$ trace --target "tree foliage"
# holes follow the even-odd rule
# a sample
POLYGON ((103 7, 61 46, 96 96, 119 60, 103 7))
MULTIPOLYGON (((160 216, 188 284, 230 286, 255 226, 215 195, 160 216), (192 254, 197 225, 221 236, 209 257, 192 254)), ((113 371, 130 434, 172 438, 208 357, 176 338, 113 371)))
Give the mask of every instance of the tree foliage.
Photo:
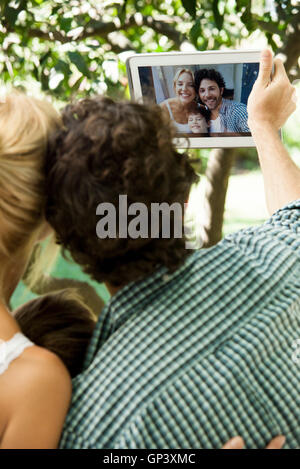
MULTIPOLYGON (((286 69, 292 79, 300 78, 298 63, 300 52, 300 9, 299 0, 116 0, 112 2, 105 0, 19 0, 0 1, 0 75, 2 83, 29 88, 41 86, 42 90, 61 101, 66 101, 71 97, 104 92, 116 98, 124 97, 128 91, 124 58, 125 53, 165 52, 179 50, 196 50, 203 51, 223 48, 238 49, 245 46, 245 39, 249 48, 252 39, 262 32, 275 53, 281 52, 286 58, 286 69)), ((207 168, 208 187, 206 191, 207 203, 205 229, 207 236, 206 245, 214 244, 221 238, 225 199, 230 169, 237 154, 237 150, 211 151, 207 168)))
POLYGON ((10 82, 17 86, 26 83, 30 79, 41 84, 42 89, 63 100, 75 94, 80 95, 103 92, 119 96, 124 96, 126 82, 124 61, 118 60, 118 54, 129 51, 138 52, 156 52, 180 50, 186 43, 198 50, 218 49, 221 47, 238 48, 242 40, 256 33, 258 29, 263 31, 275 52, 282 51, 287 57, 287 67, 293 77, 298 76, 297 63, 300 54, 299 25, 300 21, 299 4, 297 0, 251 0, 232 0, 228 1, 214 0, 118 0, 114 2, 94 0, 71 0, 67 2, 63 0, 20 0, 6 1, 0 0, 1 22, 0 27, 1 59, 0 64, 1 78, 4 83, 10 82))

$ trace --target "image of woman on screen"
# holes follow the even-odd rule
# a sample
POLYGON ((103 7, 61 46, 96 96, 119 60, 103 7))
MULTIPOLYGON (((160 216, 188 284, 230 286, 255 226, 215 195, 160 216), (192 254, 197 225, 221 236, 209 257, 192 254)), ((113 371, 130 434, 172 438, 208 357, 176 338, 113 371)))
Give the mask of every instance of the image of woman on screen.
POLYGON ((205 108, 205 106, 193 102, 188 105, 187 109, 188 119, 189 132, 197 134, 207 134, 204 136, 208 136, 211 116, 211 113, 209 109, 205 108))
POLYGON ((171 119, 173 120, 178 132, 185 133, 190 133, 191 131, 188 122, 187 108, 190 103, 194 102, 197 96, 194 85, 194 76, 192 71, 188 69, 178 69, 175 74, 173 80, 173 84, 175 95, 175 97, 167 99, 160 104, 169 114, 171 119))

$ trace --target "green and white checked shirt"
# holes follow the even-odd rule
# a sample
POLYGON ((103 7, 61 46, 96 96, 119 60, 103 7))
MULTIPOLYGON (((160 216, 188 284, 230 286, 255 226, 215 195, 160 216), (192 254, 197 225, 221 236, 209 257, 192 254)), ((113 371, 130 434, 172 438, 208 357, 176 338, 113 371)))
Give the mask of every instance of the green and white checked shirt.
POLYGON ((140 282, 130 283, 116 294, 102 312, 89 347, 83 372, 73 380, 73 397, 62 435, 60 448, 220 448, 231 436, 242 435, 248 448, 263 448, 274 435, 283 434, 287 437, 286 448, 300 447, 300 360, 295 357, 294 343, 300 336, 300 199, 278 211, 264 225, 240 231, 227 237, 214 247, 193 252, 182 267, 169 276, 163 267, 140 282))
POLYGON ((248 121, 248 116, 247 107, 244 103, 240 103, 230 100, 223 98, 219 113, 221 122, 221 132, 250 132, 247 121, 248 121))

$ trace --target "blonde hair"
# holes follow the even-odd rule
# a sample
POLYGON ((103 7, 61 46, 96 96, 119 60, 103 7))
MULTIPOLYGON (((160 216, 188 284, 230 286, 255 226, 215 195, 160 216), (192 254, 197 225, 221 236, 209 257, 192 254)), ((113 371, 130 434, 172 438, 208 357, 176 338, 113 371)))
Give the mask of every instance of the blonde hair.
POLYGON ((50 103, 29 97, 19 92, 14 91, 6 96, 0 103, 0 258, 1 262, 0 281, 0 293, 3 292, 5 277, 5 273, 10 266, 15 264, 19 261, 24 262, 29 256, 44 220, 45 191, 43 169, 45 152, 49 133, 60 126, 60 117, 50 103))
POLYGON ((177 80, 178 80, 180 75, 183 73, 191 74, 190 75, 192 78, 194 84, 194 74, 190 69, 180 68, 182 69, 177 69, 173 78, 173 86, 175 90, 177 80))

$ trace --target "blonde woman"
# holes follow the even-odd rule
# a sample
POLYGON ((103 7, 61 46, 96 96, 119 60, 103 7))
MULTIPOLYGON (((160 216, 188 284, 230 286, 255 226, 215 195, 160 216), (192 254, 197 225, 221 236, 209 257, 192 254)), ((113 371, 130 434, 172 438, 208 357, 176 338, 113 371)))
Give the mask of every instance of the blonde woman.
POLYGON ((169 114, 170 118, 173 120, 178 132, 185 133, 190 133, 191 131, 188 122, 188 114, 187 109, 191 102, 195 101, 196 95, 194 84, 194 76, 191 70, 182 68, 177 70, 173 79, 173 86, 175 94, 175 97, 167 99, 160 104, 169 114))
POLYGON ((60 120, 56 112, 49 103, 33 99, 19 93, 11 93, 0 103, 0 448, 56 448, 71 397, 71 381, 68 371, 56 354, 35 345, 22 334, 18 324, 9 313, 8 307, 11 296, 25 269, 34 245, 45 232, 45 225, 43 216, 44 200, 43 158, 46 149, 48 134, 59 126, 60 120))

